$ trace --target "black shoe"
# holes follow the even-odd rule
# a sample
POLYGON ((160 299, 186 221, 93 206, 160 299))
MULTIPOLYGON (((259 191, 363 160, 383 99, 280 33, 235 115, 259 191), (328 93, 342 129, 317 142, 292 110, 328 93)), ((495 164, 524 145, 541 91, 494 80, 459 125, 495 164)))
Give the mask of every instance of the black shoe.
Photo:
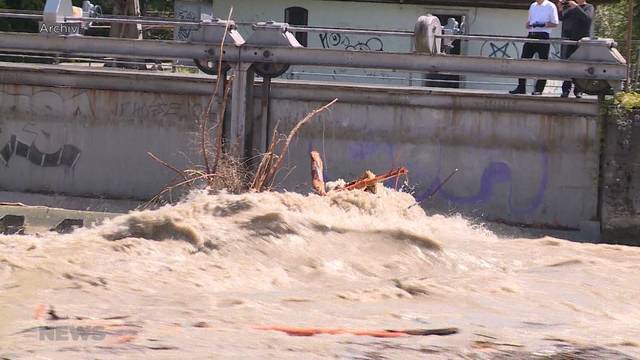
POLYGON ((537 95, 542 95, 542 92, 540 91, 535 91, 530 95, 539 96, 537 95))
POLYGON ((563 91, 560 96, 562 98, 568 98, 569 96, 569 92, 567 91, 563 91))
POLYGON ((574 93, 575 97, 579 99, 582 98, 582 93, 577 91, 574 91, 574 93))
POLYGON ((509 91, 510 94, 525 94, 526 92, 526 90, 519 87, 513 90, 509 91))

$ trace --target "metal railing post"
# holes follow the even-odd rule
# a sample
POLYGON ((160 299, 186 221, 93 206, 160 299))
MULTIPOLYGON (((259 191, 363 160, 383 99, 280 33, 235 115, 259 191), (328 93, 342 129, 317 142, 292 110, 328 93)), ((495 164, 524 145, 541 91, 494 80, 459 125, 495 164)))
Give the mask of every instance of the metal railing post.
POLYGON ((248 108, 251 102, 248 95, 249 88, 253 86, 254 78, 253 72, 249 71, 251 64, 240 62, 231 64, 231 69, 233 80, 232 86, 231 105, 229 150, 232 155, 239 158, 244 159, 246 150, 246 124, 247 116, 250 112, 248 108))

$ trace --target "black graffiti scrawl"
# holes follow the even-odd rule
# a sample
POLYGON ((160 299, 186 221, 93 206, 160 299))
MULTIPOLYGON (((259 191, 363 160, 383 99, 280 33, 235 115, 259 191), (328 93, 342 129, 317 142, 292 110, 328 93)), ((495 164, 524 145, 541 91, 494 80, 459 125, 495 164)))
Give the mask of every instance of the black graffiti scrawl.
POLYGON ((10 141, 0 150, 0 157, 4 162, 7 167, 12 156, 17 156, 25 158, 35 165, 43 167, 53 167, 66 166, 72 168, 74 167, 80 155, 80 149, 74 145, 66 144, 61 146, 56 152, 50 153, 44 153, 37 148, 35 143, 27 144, 17 139, 17 135, 11 135, 10 141))

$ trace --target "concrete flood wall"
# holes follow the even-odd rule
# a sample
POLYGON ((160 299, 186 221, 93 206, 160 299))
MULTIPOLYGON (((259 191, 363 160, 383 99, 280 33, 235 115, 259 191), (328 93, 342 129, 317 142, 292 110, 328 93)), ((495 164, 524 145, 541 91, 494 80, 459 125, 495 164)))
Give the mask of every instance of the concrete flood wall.
MULTIPOLYGON (((147 156, 148 151, 177 166, 184 166, 193 155, 193 142, 194 121, 208 101, 207 96, 165 92, 129 91, 98 89, 112 87, 104 78, 105 74, 54 70, 17 68, 0 71, 0 189, 18 191, 63 193, 72 195, 140 199, 149 198, 171 179, 171 172, 147 156), (66 87, 46 86, 53 82, 66 87)), ((145 90, 138 75, 122 73, 108 77, 113 83, 120 82, 119 88, 127 87, 145 90)), ((170 77, 144 76, 147 81, 160 81, 164 84, 176 79, 170 77)))
MULTIPOLYGON (((309 111, 337 97, 340 101, 331 110, 306 126, 292 144, 283 174, 288 174, 281 182, 284 189, 309 192, 309 150, 318 149, 325 159, 327 179, 353 179, 369 168, 379 174, 394 167, 405 166, 410 170, 410 183, 418 199, 422 199, 456 167, 461 170, 433 199, 425 203, 426 208, 518 223, 577 228, 580 222, 597 218, 599 161, 598 104, 589 100, 566 102, 554 98, 518 97, 467 92, 435 91, 418 88, 394 88, 320 83, 275 81, 272 86, 270 113, 271 124, 280 121, 279 130, 286 132, 309 111)), ((0 186, 1 190, 64 193, 73 195, 121 198, 148 198, 172 178, 173 173, 150 159, 145 152, 149 151, 179 167, 195 157, 193 140, 194 120, 211 93, 213 82, 207 77, 70 69, 53 66, 32 66, 0 65, 0 186)), ((254 115, 261 119, 260 90, 256 89, 254 115)))
POLYGON ((290 149, 288 163, 295 167, 282 182, 287 189, 306 191, 309 187, 308 151, 315 149, 324 155, 326 168, 325 179, 355 179, 367 168, 378 174, 401 165, 410 170, 410 183, 418 199, 423 199, 456 168, 460 170, 425 207, 448 212, 461 212, 468 215, 519 223, 578 228, 581 222, 596 219, 599 165, 598 108, 596 102, 586 101, 567 103, 555 98, 512 97, 466 92, 433 92, 426 90, 373 88, 354 86, 321 87, 313 84, 280 84, 273 88, 271 118, 280 121, 279 129, 288 129, 307 112, 336 97, 340 99, 333 109, 305 127, 290 149))
POLYGON ((640 110, 625 111, 615 107, 611 107, 608 112, 605 139, 606 146, 603 156, 602 222, 603 238, 606 242, 640 245, 640 110))

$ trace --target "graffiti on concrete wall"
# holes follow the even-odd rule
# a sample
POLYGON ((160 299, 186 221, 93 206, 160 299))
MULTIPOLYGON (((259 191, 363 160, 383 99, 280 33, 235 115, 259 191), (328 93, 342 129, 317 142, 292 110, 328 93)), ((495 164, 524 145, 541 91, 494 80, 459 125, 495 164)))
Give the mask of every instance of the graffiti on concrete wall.
POLYGON ((384 51, 384 43, 379 37, 372 37, 362 40, 353 40, 348 36, 338 33, 321 33, 319 36, 322 45, 324 49, 336 48, 342 48, 346 50, 375 51, 384 51))
POLYGON ((555 44, 551 44, 550 49, 549 59, 561 59, 561 46, 557 44, 553 43, 555 44))
MULTIPOLYGON (((549 179, 549 160, 546 151, 541 149, 539 155, 540 179, 533 195, 525 206, 519 207, 514 205, 514 171, 509 163, 505 161, 489 161, 484 168, 482 174, 478 180, 479 190, 473 195, 459 195, 445 187, 439 190, 436 196, 457 206, 482 205, 491 202, 494 198, 497 185, 508 183, 507 206, 511 214, 524 216, 533 214, 542 206, 549 179)), ((441 153, 437 158, 437 163, 435 174, 431 174, 420 166, 403 159, 399 159, 393 144, 369 142, 359 142, 350 145, 348 153, 353 160, 362 161, 374 156, 379 157, 388 157, 392 167, 397 167, 400 163, 410 169, 411 178, 415 181, 430 179, 426 188, 414 195, 418 201, 426 199, 441 183, 448 174, 444 174, 442 168, 443 157, 441 153)))
POLYGON ((496 58, 510 58, 510 59, 519 57, 519 51, 517 45, 513 42, 505 42, 503 43, 490 41, 486 41, 481 45, 480 56, 486 56, 496 58))
POLYGON ((202 104, 197 103, 189 104, 184 102, 172 101, 168 101, 157 99, 151 102, 141 100, 139 101, 134 100, 130 101, 119 102, 114 105, 111 115, 118 117, 143 119, 152 118, 156 119, 159 117, 181 121, 194 119, 200 116, 203 110, 202 104))
POLYGON ((26 120, 27 124, 22 128, 0 128, 0 146, 0 161, 5 167, 9 167, 11 162, 21 158, 36 166, 47 168, 61 167, 74 168, 80 158, 81 150, 73 144, 57 143, 52 138, 51 131, 37 127, 38 119, 49 119, 62 118, 70 120, 77 119, 83 121, 94 116, 94 112, 89 100, 89 95, 85 92, 77 93, 65 100, 57 91, 44 90, 35 92, 19 93, 12 93, 0 90, 0 110, 6 119, 20 119, 20 123, 26 120))
POLYGON ((67 144, 62 145, 57 151, 50 153, 46 153, 39 150, 34 141, 30 143, 26 143, 18 139, 16 135, 12 134, 9 141, 0 150, 0 161, 1 159, 7 168, 12 157, 16 156, 24 158, 33 164, 42 167, 55 167, 64 166, 73 168, 79 159, 81 152, 79 148, 73 145, 67 144))
POLYGON ((42 90, 33 92, 21 93, 15 93, 0 90, 0 110, 6 115, 19 119, 25 119, 45 117, 50 119, 58 117, 67 119, 89 119, 95 117, 94 105, 92 104, 90 91, 82 91, 75 93, 71 96, 63 97, 59 91, 51 90, 42 90))
POLYGON ((191 122, 202 114, 204 107, 201 101, 190 98, 186 101, 179 100, 174 96, 167 96, 146 94, 133 96, 126 95, 115 97, 110 93, 98 93, 86 90, 76 91, 69 95, 64 91, 43 90, 32 93, 14 93, 0 90, 0 110, 10 118, 25 120, 49 119, 68 124, 73 121, 79 121, 83 124, 99 121, 108 121, 116 119, 129 122, 154 121, 171 121, 185 123, 191 122), (110 97, 107 103, 100 100, 104 97, 110 97))
MULTIPOLYGON (((518 47, 515 42, 503 42, 485 41, 482 45, 480 49, 480 55, 495 58, 501 58, 516 59, 520 57, 521 53, 518 47)), ((561 46, 557 44, 551 44, 550 46, 549 59, 561 59, 561 46)))
MULTIPOLYGON (((192 32, 198 30, 198 26, 183 26, 185 25, 177 27, 175 36, 176 40, 188 40, 192 32)), ((189 8, 180 8, 182 9, 177 9, 176 14, 176 18, 181 20, 185 20, 194 21, 200 20, 198 16, 196 16, 196 12, 189 8)))
MULTIPOLYGON (((517 207, 513 205, 513 171, 509 163, 502 161, 490 161, 485 167, 479 180, 480 186, 476 194, 465 196, 460 196, 448 191, 444 188, 440 189, 439 194, 440 197, 456 205, 481 205, 490 202, 494 196, 495 187, 499 184, 504 183, 509 183, 509 188, 507 196, 508 208, 511 214, 518 215, 532 215, 542 205, 546 188, 549 180, 549 162, 548 157, 545 152, 541 152, 541 160, 542 175, 535 193, 527 206, 521 207, 517 207)), ((425 192, 416 196, 418 200, 422 200, 442 183, 439 173, 435 177, 425 192)))

